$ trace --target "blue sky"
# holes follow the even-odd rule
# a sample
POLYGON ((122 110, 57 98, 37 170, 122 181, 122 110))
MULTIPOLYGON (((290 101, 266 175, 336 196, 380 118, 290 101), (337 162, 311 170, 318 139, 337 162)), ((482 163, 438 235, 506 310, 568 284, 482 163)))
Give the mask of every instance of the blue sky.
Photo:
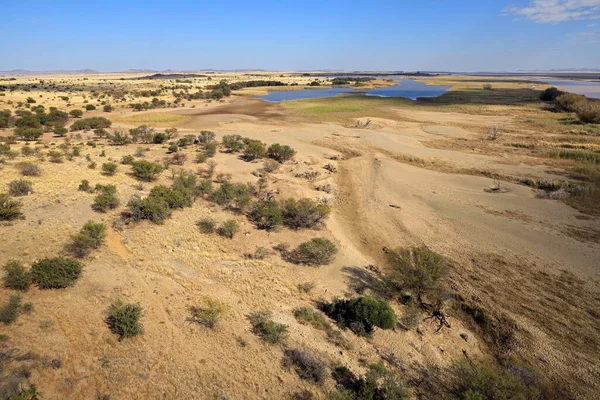
POLYGON ((314 69, 492 71, 524 69, 600 68, 600 0, 452 0, 290 1, 286 0, 252 1, 113 1, 24 1, 4 0, 1 8, 0 41, 0 70, 22 69, 41 70, 93 68, 102 71, 118 71, 132 68, 185 70, 258 68, 272 70, 310 70, 314 69))

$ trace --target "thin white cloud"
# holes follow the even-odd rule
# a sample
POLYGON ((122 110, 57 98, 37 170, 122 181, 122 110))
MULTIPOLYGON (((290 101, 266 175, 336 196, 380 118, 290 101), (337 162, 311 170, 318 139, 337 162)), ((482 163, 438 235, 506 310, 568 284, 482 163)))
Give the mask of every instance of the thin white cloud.
POLYGON ((502 15, 507 16, 515 16, 531 20, 537 23, 554 23, 563 22, 571 20, 589 20, 600 19, 600 0, 531 0, 526 6, 514 6, 504 9, 502 15))

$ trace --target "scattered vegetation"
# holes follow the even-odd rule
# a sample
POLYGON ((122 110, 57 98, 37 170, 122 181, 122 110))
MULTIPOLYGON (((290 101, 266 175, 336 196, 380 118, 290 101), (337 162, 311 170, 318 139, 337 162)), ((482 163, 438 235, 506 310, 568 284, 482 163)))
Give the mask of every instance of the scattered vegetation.
POLYGON ((99 212, 105 213, 109 211, 118 207, 120 203, 119 199, 117 195, 117 190, 115 185, 97 185, 95 190, 100 192, 95 198, 92 205, 92 209, 99 212))
POLYGON ((30 285, 31 279, 31 275, 27 270, 19 261, 12 260, 3 266, 4 274, 2 280, 4 289, 5 288, 14 290, 27 291, 30 285))
POLYGON ((102 223, 95 223, 92 221, 88 221, 82 228, 78 234, 71 236, 70 241, 65 247, 66 251, 76 257, 82 258, 87 256, 94 250, 100 247, 106 238, 106 225, 102 223))
POLYGON ((332 262, 337 252, 337 246, 327 238, 317 237, 301 244, 295 249, 289 252, 284 252, 283 256, 286 261, 296 264, 301 264, 315 266, 325 265, 332 262))

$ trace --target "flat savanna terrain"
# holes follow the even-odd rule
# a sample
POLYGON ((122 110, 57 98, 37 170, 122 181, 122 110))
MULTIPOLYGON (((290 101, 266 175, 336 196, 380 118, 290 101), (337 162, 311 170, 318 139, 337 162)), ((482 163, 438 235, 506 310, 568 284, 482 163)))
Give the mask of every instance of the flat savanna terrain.
MULTIPOLYGON (((382 363, 414 398, 447 398, 456 393, 435 381, 461 360, 504 368, 526 368, 561 398, 594 398, 600 389, 600 188, 600 125, 579 123, 574 113, 556 111, 551 104, 538 99, 546 85, 519 78, 433 77, 422 82, 453 86, 442 97, 416 100, 353 95, 270 103, 252 97, 267 92, 267 87, 245 87, 208 99, 189 95, 225 80, 230 83, 258 80, 279 81, 297 86, 273 86, 274 90, 304 88, 316 79, 285 72, 274 74, 207 74, 202 78, 139 79, 143 74, 115 74, 0 78, 0 110, 23 110, 41 105, 62 111, 83 110, 83 118, 69 118, 64 137, 47 130, 33 141, 15 140, 0 158, 0 193, 9 192, 9 182, 24 178, 32 183, 33 192, 19 198, 23 217, 0 225, 0 265, 15 259, 28 267, 37 260, 67 255, 65 246, 87 221, 106 223, 108 233, 102 245, 80 260, 84 266, 80 279, 71 287, 44 291, 34 286, 20 296, 34 307, 9 325, 1 325, 0 394, 10 394, 14 386, 34 384, 45 399, 311 399, 324 399, 340 391, 340 380, 332 373, 315 384, 281 361, 290 349, 305 348, 333 372, 345 367, 358 377, 366 373, 369 365, 382 363), (331 211, 324 223, 309 229, 258 229, 242 207, 224 207, 203 194, 189 207, 174 210, 163 223, 123 220, 131 197, 147 198, 155 185, 170 186, 182 172, 213 181, 213 191, 225 182, 265 185, 268 199, 309 198, 327 206, 331 211), (443 257, 449 268, 434 301, 422 303, 418 322, 375 331, 365 338, 327 318, 328 329, 304 323, 297 315, 299 307, 317 308, 335 298, 353 298, 364 295, 385 299, 403 322, 412 311, 404 290, 390 283, 389 250, 424 246, 443 257), (338 248, 334 260, 321 266, 299 265, 272 248, 286 242, 291 248, 316 237, 328 238, 338 248), (144 334, 121 340, 106 327, 107 308, 118 299, 141 305, 144 334), (221 144, 231 135, 289 146, 297 153, 276 168, 266 156, 251 160, 221 144), (260 310, 271 310, 273 322, 287 325, 287 339, 280 344, 264 343, 247 316, 260 310), (91 209, 96 195, 78 188, 82 180, 116 187, 120 205, 102 212, 91 209), (162 143, 118 143, 109 137, 143 125, 160 132, 178 130, 162 143), (140 181, 122 161, 126 155, 167 166, 154 181, 140 181), (216 328, 196 323, 190 310, 213 302, 219 303, 224 311, 216 328), (240 228, 233 238, 203 232, 196 223, 211 218, 217 225, 233 218, 240 228), (171 143, 203 131, 213 131, 218 145, 213 157, 203 158, 203 143, 171 143), (90 117, 105 117, 113 123, 102 131, 70 129, 72 124, 90 117), (23 161, 39 165, 40 176, 20 176, 23 161), (116 162, 116 174, 103 173, 102 164, 116 162)), ((0 287, 0 306, 17 292, 0 287)), ((3 138, 12 136, 16 128, 0 129, 3 138)), ((386 85, 379 79, 362 87, 386 85)), ((318 78, 324 87, 331 79, 318 78)))

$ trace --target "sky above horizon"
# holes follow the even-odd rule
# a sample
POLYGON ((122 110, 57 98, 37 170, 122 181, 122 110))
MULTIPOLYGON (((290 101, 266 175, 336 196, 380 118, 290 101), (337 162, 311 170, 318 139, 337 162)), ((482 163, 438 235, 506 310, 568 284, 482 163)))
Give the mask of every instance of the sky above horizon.
POLYGON ((2 7, 0 30, 0 70, 24 69, 31 70, 72 70, 89 68, 101 71, 120 71, 130 69, 177 70, 228 69, 260 69, 280 71, 322 70, 487 71, 505 71, 541 69, 600 68, 600 0, 441 0, 303 1, 274 0, 240 1, 226 0, 209 2, 180 0, 174 3, 106 0, 99 2, 62 1, 21 1, 7 0, 2 7))

